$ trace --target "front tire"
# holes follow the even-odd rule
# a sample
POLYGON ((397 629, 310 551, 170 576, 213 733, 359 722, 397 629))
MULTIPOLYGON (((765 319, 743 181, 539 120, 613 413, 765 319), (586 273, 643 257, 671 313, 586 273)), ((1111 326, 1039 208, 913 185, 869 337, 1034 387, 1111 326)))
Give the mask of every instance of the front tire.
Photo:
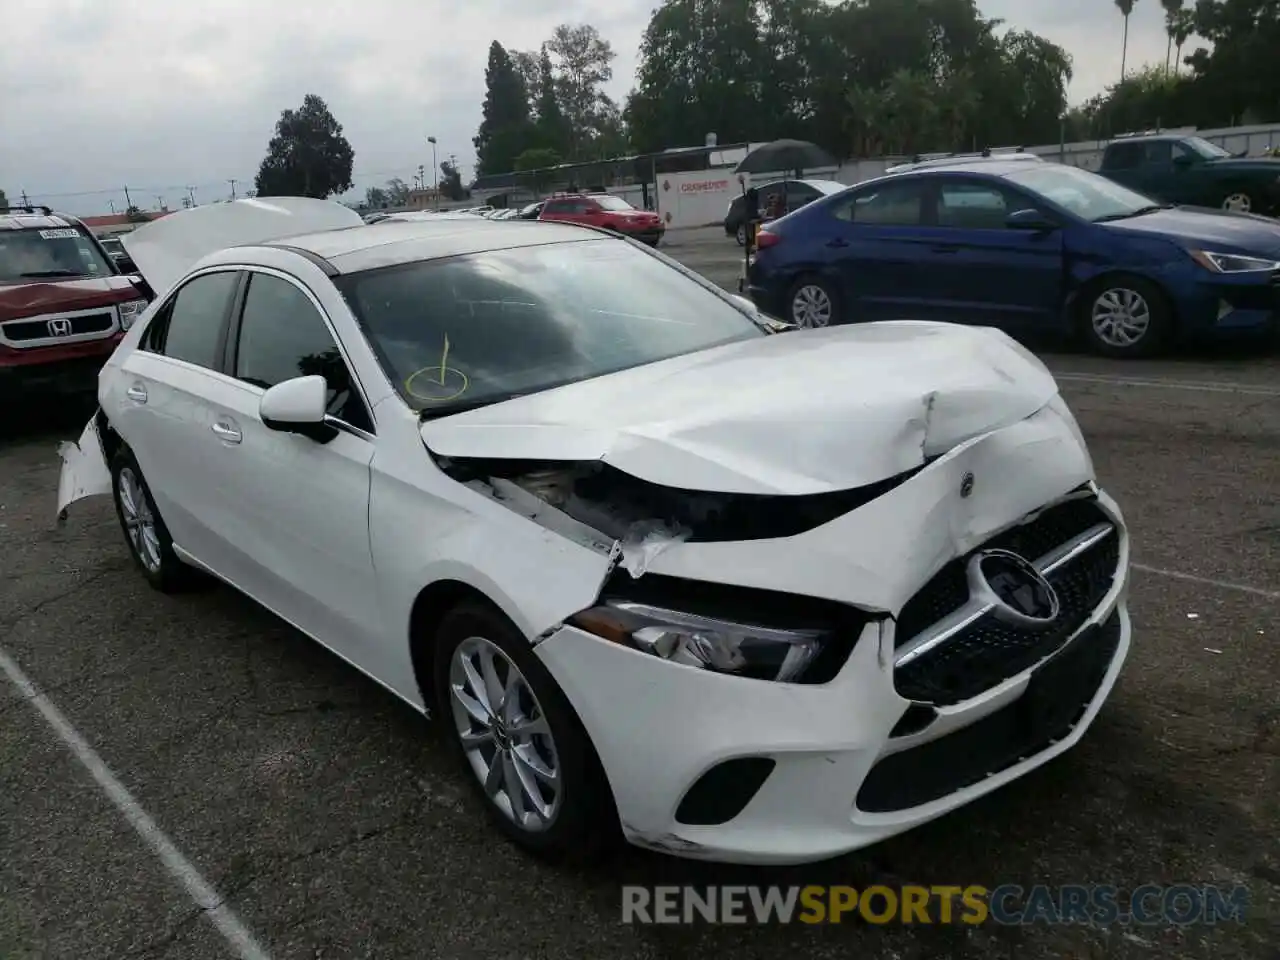
POLYGON ((593 861, 612 848, 620 833, 611 793, 589 737, 552 676, 517 630, 500 613, 480 603, 464 602, 443 616, 434 643, 436 699, 450 747, 495 824, 509 839, 534 855, 549 860, 593 861))
POLYGON ((1252 213, 1259 213, 1258 204, 1248 190, 1231 190, 1223 199, 1221 203, 1222 209, 1229 212, 1252 213))
POLYGON ((1164 348, 1172 332, 1173 312, 1164 293, 1157 285, 1138 277, 1114 277, 1095 287, 1081 299, 1080 326, 1087 342, 1095 353, 1114 358, 1135 358, 1152 356, 1164 348))
POLYGON ((160 514, 134 455, 126 446, 121 446, 112 459, 111 468, 113 497, 119 521, 134 562, 152 587, 164 593, 175 593, 190 587, 199 579, 198 571, 182 562, 175 553, 171 536, 160 514))
POLYGON ((813 329, 828 327, 842 322, 841 307, 838 295, 831 284, 817 277, 811 275, 802 277, 791 287, 787 298, 786 319, 798 328, 813 329))

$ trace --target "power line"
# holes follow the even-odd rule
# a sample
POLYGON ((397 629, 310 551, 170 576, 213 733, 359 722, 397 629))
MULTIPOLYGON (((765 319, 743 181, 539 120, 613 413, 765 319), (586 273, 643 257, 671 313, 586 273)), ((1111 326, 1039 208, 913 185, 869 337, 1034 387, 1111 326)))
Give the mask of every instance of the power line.
MULTIPOLYGON (((194 190, 220 190, 233 179, 237 183, 251 181, 254 177, 239 177, 193 184, 179 184, 160 186, 129 186, 128 191, 140 191, 146 194, 167 193, 173 192, 187 194, 194 190)), ((71 191, 31 194, 32 198, 39 200, 101 196, 117 196, 124 192, 120 186, 93 190, 71 191)), ((381 171, 353 172, 351 181, 398 177, 405 178, 411 177, 416 167, 407 165, 406 167, 381 171)))

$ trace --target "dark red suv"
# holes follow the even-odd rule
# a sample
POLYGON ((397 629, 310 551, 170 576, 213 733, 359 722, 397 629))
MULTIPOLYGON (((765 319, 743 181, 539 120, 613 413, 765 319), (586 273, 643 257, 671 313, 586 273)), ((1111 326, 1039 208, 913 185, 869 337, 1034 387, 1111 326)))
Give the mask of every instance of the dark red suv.
POLYGON ((656 247, 665 233, 665 226, 659 214, 637 209, 621 198, 607 193, 595 194, 571 194, 555 195, 547 199, 538 217, 539 220, 581 223, 614 231, 656 247))
POLYGON ((97 374, 126 331, 147 305, 149 293, 142 281, 122 274, 96 237, 75 217, 55 213, 47 207, 7 207, 0 207, 0 397, 24 396, 35 390, 62 393, 95 392, 97 374))

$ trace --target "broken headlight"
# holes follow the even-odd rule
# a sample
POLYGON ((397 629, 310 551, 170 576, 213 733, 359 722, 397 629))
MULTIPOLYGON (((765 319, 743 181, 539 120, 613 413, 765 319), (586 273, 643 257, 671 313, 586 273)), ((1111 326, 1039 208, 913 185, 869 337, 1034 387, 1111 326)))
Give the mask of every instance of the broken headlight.
POLYGON ((796 680, 818 655, 830 635, 820 630, 771 628, 707 617, 651 605, 621 600, 612 600, 578 614, 570 620, 571 624, 605 639, 626 644, 644 652, 679 664, 757 679, 786 682, 796 680))

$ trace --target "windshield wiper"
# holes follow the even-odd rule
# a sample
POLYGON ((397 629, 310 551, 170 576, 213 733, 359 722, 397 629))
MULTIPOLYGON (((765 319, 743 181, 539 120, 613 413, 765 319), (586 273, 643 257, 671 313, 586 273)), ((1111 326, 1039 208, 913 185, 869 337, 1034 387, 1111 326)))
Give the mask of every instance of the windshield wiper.
POLYGON ((420 422, 452 415, 522 397, 525 393, 508 393, 438 405, 432 405, 424 407, 419 411, 419 418, 420 422))
POLYGON ((18 277, 25 278, 75 277, 84 276, 84 274, 72 270, 62 269, 54 269, 56 270, 34 271, 20 273, 18 277))
POLYGON ((1110 214, 1101 216, 1092 220, 1093 223, 1099 223, 1115 221, 1143 215, 1160 210, 1167 209, 1171 209, 1176 205, 1169 203, 1164 203, 1160 204, 1153 204, 1138 208, 1129 212, 1110 214))

